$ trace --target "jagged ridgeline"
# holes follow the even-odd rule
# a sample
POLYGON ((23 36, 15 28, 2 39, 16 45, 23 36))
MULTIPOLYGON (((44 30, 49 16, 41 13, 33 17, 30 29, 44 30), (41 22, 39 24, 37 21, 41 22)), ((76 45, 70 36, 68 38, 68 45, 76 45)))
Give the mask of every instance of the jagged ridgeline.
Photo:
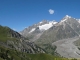
POLYGON ((23 38, 18 32, 14 31, 8 27, 6 26, 1 26, 0 24, 0 41, 3 42, 7 42, 9 40, 17 40, 21 38, 22 39, 23 38))
MULTIPOLYGON (((50 21, 44 20, 38 23, 33 25, 26 28, 22 31, 20 33, 22 36, 27 37, 28 37, 29 41, 33 41, 35 44, 39 46, 45 50, 46 50, 47 53, 55 55, 55 53, 58 55, 64 56, 62 57, 70 56, 68 58, 72 56, 72 55, 61 55, 63 52, 61 54, 57 51, 57 50, 61 51, 59 49, 61 49, 60 47, 58 50, 58 45, 57 47, 58 43, 56 46, 52 46, 55 44, 52 44, 58 41, 65 40, 65 39, 69 40, 69 38, 73 38, 72 41, 73 41, 74 37, 79 38, 80 34, 80 19, 76 19, 68 15, 66 15, 66 16, 62 18, 60 22, 52 21, 50 21), (58 52, 59 54, 57 54, 58 52)), ((66 54, 67 51, 65 50, 68 49, 64 47, 65 51, 66 51, 65 54, 66 54)), ((73 50, 71 46, 69 47, 73 50)), ((72 53, 72 51, 71 50, 70 54, 72 53)), ((65 44, 64 41, 63 44, 65 44)), ((77 55, 73 54, 75 56, 77 55)), ((80 43, 79 41, 78 44, 80 43)), ((63 46, 62 44, 61 46, 63 46)), ((74 44, 73 46, 75 46, 74 44)), ((78 55, 80 55, 79 53, 78 55)), ((74 53, 74 50, 73 52, 74 53)))
MULTIPOLYGON (((1 57, 0 60, 1 60, 1 58, 4 59, 10 60, 8 59, 10 58, 12 60, 14 58, 15 58, 19 60, 21 59, 19 55, 18 56, 16 55, 20 53, 21 54, 25 52, 25 53, 29 53, 33 54, 38 53, 45 53, 41 48, 34 44, 34 43, 27 40, 25 40, 27 39, 22 36, 17 32, 13 30, 6 26, 1 26, 0 24, 0 57, 1 57), (18 58, 19 58, 20 59, 18 59, 18 58)), ((26 57, 25 56, 25 58, 26 58, 26 57)), ((22 59, 23 59, 23 58, 22 57, 22 59)))
POLYGON ((2 45, 6 47, 7 47, 18 50, 23 52, 32 53, 39 53, 39 52, 43 53, 44 51, 32 42, 31 42, 27 40, 25 39, 27 38, 25 38, 18 33, 19 32, 14 31, 8 27, 6 27, 0 26, 0 45, 2 45))
POLYGON ((45 54, 46 53, 42 50, 44 49, 42 49, 33 43, 27 40, 17 32, 13 30, 6 26, 1 26, 0 24, 0 60, 52 60, 56 59, 61 60, 59 59, 63 60, 62 59, 68 60, 65 58, 63 58, 51 55, 45 54))

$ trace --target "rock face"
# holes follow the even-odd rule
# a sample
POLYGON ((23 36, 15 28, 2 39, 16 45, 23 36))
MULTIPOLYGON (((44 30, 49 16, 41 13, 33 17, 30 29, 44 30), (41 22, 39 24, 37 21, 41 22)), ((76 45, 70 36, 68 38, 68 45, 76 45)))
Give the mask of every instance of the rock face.
POLYGON ((80 32, 80 26, 79 19, 76 19, 70 16, 67 15, 63 18, 62 19, 59 23, 54 21, 50 21, 44 20, 27 28, 20 32, 22 36, 29 38, 29 40, 34 42, 37 41, 42 41, 44 44, 45 41, 43 40, 47 40, 48 42, 52 41, 50 42, 57 40, 68 38, 73 38, 71 37, 79 36, 80 32))
POLYGON ((5 42, 2 40, 2 37, 0 37, 0 44, 1 46, 4 46, 8 48, 14 49, 22 52, 26 52, 26 53, 32 53, 32 54, 35 54, 35 53, 46 53, 39 47, 35 44, 33 42, 30 42, 30 41, 26 40, 26 38, 23 37, 22 35, 19 34, 19 33, 7 27, 0 26, 0 32, 3 32, 4 31, 3 35, 1 33, 0 36, 3 36, 3 38, 5 38, 5 42), (4 37, 3 35, 5 35, 4 37))
MULTIPOLYGON (((58 22, 54 23, 55 22, 51 23, 54 25, 51 25, 49 23, 51 22, 48 23, 49 25, 47 26, 46 24, 45 25, 43 25, 41 25, 41 28, 39 25, 38 30, 40 31, 38 36, 38 34, 35 34, 36 30, 34 30, 35 32, 30 33, 30 37, 32 35, 33 38, 30 39, 31 41, 34 40, 33 42, 41 47, 42 48, 47 50, 45 51, 49 51, 49 53, 53 53, 52 50, 53 52, 53 47, 52 49, 53 45, 52 44, 57 41, 59 41, 63 40, 64 38, 64 40, 69 39, 67 41, 67 43, 71 42, 69 43, 72 43, 70 47, 67 47, 71 44, 65 44, 66 42, 65 40, 65 42, 61 41, 64 42, 62 44, 66 47, 62 47, 61 43, 60 45, 56 45, 58 43, 55 44, 57 47, 57 52, 62 56, 66 57, 71 57, 76 58, 80 57, 79 54, 76 54, 79 53, 79 51, 75 45, 74 45, 72 41, 74 41, 74 36, 75 37, 79 37, 80 35, 80 22, 79 21, 80 19, 76 19, 70 16, 66 15, 64 18, 63 17, 61 21, 57 23, 58 22), (65 50, 65 52, 63 55, 62 52, 64 50, 60 50, 60 48, 65 49, 68 49, 68 50, 65 50), (73 50, 72 52, 67 52, 72 50, 70 50, 70 49, 74 49, 73 50), (48 27, 49 26, 48 30, 47 28, 46 30, 45 26, 46 25, 47 27, 48 27), (75 54, 71 56, 70 53, 71 53, 75 54), (70 38, 73 38, 71 41, 70 38), (44 29, 42 29, 43 26, 44 29), (74 53, 74 52, 78 52, 76 53, 74 53), (61 48, 60 46, 61 44, 61 48), (48 46, 50 47, 47 47, 48 46), (68 55, 69 53, 69 56, 68 55), (74 57, 75 56, 77 57, 74 57)), ((78 38, 75 39, 76 41, 77 39, 78 38)), ((24 36, 23 33, 22 35, 24 36)), ((28 35, 29 37, 29 34, 28 35)))
POLYGON ((43 33, 37 41, 41 43, 46 43, 44 44, 49 43, 51 43, 58 40, 70 38, 77 36, 79 36, 80 32, 80 26, 79 22, 75 19, 68 16, 65 16, 61 21, 52 27, 48 30, 43 33))
POLYGON ((29 38, 30 41, 34 41, 38 39, 43 33, 45 31, 52 27, 54 25, 58 23, 54 21, 50 21, 44 20, 40 22, 31 26, 30 26, 19 33, 25 37, 29 38))

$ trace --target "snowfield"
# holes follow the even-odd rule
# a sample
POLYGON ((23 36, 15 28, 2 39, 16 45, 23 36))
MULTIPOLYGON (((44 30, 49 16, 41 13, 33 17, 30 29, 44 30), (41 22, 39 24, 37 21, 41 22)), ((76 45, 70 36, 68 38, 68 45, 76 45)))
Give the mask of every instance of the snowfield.
POLYGON ((58 23, 56 22, 51 21, 47 24, 46 24, 39 26, 39 29, 42 30, 47 30, 53 26, 54 25, 58 23))

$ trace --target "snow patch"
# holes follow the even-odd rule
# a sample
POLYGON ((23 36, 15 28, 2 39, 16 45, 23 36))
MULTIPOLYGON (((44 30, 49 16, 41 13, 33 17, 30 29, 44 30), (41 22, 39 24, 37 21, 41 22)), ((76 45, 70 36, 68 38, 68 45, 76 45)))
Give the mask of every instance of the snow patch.
POLYGON ((70 17, 72 16, 66 15, 63 20, 60 21, 63 22, 67 21, 67 19, 72 18, 70 17))
POLYGON ((59 22, 51 21, 48 23, 57 24, 59 22))
POLYGON ((79 23, 80 23, 80 19, 76 19, 79 23))
POLYGON ((59 22, 55 22, 52 24, 57 24, 59 22))
POLYGON ((67 15, 66 16, 67 18, 71 18, 71 16, 67 15))
POLYGON ((33 32, 35 29, 34 27, 29 33, 33 32))
POLYGON ((46 24, 39 26, 39 29, 42 30, 47 30, 53 26, 53 25, 57 23, 57 22, 50 21, 48 24, 46 24))
POLYGON ((80 19, 78 19, 79 24, 80 23, 80 19))
POLYGON ((68 19, 65 19, 63 20, 60 21, 63 22, 67 20, 68 19))

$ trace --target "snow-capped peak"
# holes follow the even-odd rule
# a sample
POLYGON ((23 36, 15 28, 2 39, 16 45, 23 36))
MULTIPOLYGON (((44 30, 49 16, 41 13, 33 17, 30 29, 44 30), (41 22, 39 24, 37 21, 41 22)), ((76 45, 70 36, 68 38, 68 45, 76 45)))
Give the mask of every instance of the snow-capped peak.
POLYGON ((64 16, 67 18, 71 18, 72 17, 68 15, 64 16))
POLYGON ((67 20, 68 19, 72 17, 68 15, 67 15, 60 21, 63 22, 67 20))
POLYGON ((52 21, 48 22, 50 23, 55 24, 59 23, 54 20, 52 21))
POLYGON ((34 26, 31 27, 29 33, 31 33, 35 31, 38 26, 41 31, 43 30, 47 30, 57 23, 57 22, 53 20, 53 21, 44 20, 40 22, 34 26))
POLYGON ((79 23, 80 23, 80 19, 77 19, 79 23))
POLYGON ((39 27, 40 30, 47 30, 53 26, 53 25, 57 23, 58 22, 52 21, 48 22, 50 23, 44 24, 40 26, 39 27))

